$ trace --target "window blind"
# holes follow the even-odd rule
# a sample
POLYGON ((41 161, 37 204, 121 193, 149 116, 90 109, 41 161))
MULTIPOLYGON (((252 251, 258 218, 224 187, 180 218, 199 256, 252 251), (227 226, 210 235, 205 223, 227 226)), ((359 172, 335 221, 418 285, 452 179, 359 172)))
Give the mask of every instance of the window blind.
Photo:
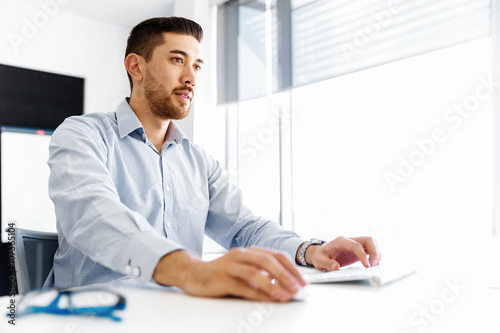
POLYGON ((491 35, 491 0, 354 0, 293 0, 292 5, 292 48, 293 86, 299 86, 412 56, 491 35))

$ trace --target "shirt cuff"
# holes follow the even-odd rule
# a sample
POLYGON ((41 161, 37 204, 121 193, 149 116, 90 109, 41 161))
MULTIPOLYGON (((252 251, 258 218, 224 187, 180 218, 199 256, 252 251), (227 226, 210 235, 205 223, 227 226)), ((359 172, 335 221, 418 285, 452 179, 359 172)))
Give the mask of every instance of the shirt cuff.
POLYGON ((290 261, 291 259, 294 264, 298 264, 296 262, 296 255, 299 248, 301 244, 302 244, 307 240, 304 240, 300 238, 288 238, 282 242, 279 248, 279 250, 284 252, 290 256, 290 261))
POLYGON ((131 278, 143 283, 154 282, 153 275, 157 265, 160 259, 167 254, 177 250, 185 250, 185 248, 178 244, 162 237, 155 232, 140 232, 131 239, 122 256, 120 261, 119 268, 120 272, 131 278))

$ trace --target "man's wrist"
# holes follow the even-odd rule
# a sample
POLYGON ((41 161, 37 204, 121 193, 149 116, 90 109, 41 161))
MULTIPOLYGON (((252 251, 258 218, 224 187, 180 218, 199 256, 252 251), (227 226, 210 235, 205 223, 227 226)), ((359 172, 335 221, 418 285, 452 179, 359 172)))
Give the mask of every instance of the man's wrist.
POLYGON ((313 260, 314 254, 317 249, 317 247, 322 245, 326 243, 325 241, 313 239, 310 241, 308 241, 301 244, 298 249, 296 255, 296 260, 297 264, 304 266, 313 266, 313 260), (315 250, 311 251, 310 250, 314 248, 316 248, 315 250))
POLYGON ((314 266, 313 261, 314 256, 316 251, 323 245, 320 244, 312 244, 306 249, 305 254, 305 260, 308 265, 314 266))
POLYGON ((194 257, 184 250, 178 250, 169 253, 162 257, 159 261, 153 274, 153 280, 158 284, 178 287, 183 289, 183 285, 187 282, 190 272, 200 260, 194 257))

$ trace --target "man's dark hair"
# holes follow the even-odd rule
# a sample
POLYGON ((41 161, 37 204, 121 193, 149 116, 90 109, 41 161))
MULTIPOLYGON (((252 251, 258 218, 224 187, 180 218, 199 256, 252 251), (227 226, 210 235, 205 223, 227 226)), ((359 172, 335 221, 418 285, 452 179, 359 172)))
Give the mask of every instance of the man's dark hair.
MULTIPOLYGON (((125 58, 132 53, 142 56, 147 62, 151 59, 154 49, 165 42, 163 33, 170 32, 194 36, 200 43, 203 36, 203 30, 199 24, 191 20, 180 17, 160 17, 156 18, 152 18, 144 21, 135 26, 131 31, 127 41, 127 45, 125 54, 125 58)), ((129 73, 127 73, 130 84, 131 92, 133 88, 133 82, 129 73)))

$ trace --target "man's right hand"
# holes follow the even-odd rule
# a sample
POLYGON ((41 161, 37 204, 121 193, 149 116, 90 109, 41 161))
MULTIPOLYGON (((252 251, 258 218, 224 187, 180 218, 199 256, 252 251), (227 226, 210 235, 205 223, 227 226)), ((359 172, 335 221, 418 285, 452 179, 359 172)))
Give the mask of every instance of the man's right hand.
POLYGON ((248 248, 234 248, 216 260, 205 262, 193 257, 185 251, 176 251, 168 254, 160 260, 154 272, 153 279, 160 284, 175 286, 181 288, 189 295, 209 297, 235 296, 254 300, 287 302, 306 284, 293 263, 282 253, 271 250, 253 247, 248 248))

